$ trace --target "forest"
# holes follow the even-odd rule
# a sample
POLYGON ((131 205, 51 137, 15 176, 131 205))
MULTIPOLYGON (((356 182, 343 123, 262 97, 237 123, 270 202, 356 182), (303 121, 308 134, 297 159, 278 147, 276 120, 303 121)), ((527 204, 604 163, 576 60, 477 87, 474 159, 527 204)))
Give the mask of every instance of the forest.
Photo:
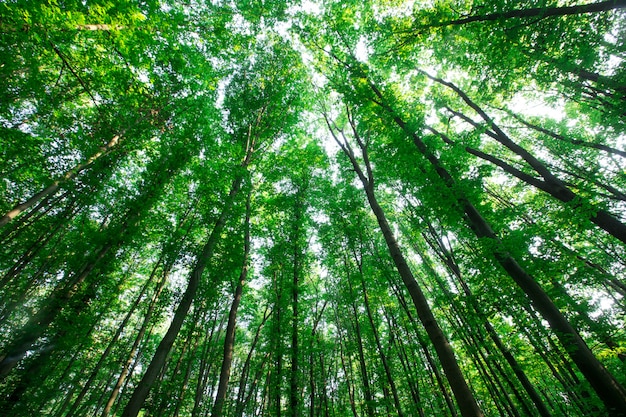
POLYGON ((0 417, 103 417, 169 416, 176 417, 626 417, 626 0, 139 0, 4 0, 0 10, 0 417))

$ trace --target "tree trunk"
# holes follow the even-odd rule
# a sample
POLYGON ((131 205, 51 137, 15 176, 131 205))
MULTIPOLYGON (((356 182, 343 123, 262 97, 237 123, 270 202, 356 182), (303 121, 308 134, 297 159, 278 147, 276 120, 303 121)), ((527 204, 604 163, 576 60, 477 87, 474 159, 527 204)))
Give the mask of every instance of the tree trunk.
POLYGON ((448 388, 445 384, 438 367, 429 351, 426 343, 420 335, 413 315, 409 309, 404 295, 398 285, 388 277, 391 287, 403 310, 407 316, 412 326, 427 363, 434 375, 439 391, 443 394, 444 400, 449 411, 453 417, 457 417, 457 412, 448 392, 448 388))
POLYGON ((246 384, 249 376, 251 360, 256 347, 260 339, 261 331, 270 315, 271 315, 271 311, 266 308, 261 322, 256 331, 254 338, 252 342, 242 369, 237 392, 237 397, 234 417, 241 417, 243 413, 243 409, 245 404, 244 400, 246 384))
POLYGON ((350 292, 352 313, 353 313, 354 323, 357 339, 356 341, 358 350, 359 364, 364 393, 365 406, 368 417, 374 417, 374 401, 370 382, 370 378, 368 374, 363 345, 362 331, 359 320, 359 315, 356 304, 355 297, 351 283, 348 268, 347 259, 344 260, 346 268, 346 278, 348 282, 348 287, 350 292))
MULTIPOLYGON (((346 358, 344 337, 340 327, 339 326, 337 332, 339 348, 339 355, 342 369, 347 387, 348 395, 348 400, 353 417, 359 417, 356 407, 355 391, 353 381, 354 379, 352 370, 353 370, 352 362, 350 361, 350 357, 346 358)), ((334 313, 335 321, 338 325, 340 322, 337 306, 335 306, 334 313)), ((368 417, 371 416, 368 409, 368 417)), ((360 337, 358 341, 360 343, 360 337)))
MULTIPOLYGON (((587 209, 582 205, 586 200, 575 193, 558 178, 540 161, 533 155, 510 139, 480 107, 475 103, 460 89, 454 84, 420 71, 424 75, 430 79, 451 89, 482 118, 493 131, 485 131, 488 135, 519 156, 534 170, 542 177, 541 186, 537 185, 537 180, 528 183, 541 189, 560 201, 566 203, 574 201, 571 207, 575 209, 587 209)), ((626 244, 626 225, 611 214, 604 210, 598 209, 589 216, 590 220, 598 226, 622 242, 626 244)), ((457 112, 465 120, 477 127, 476 123, 469 118, 457 112)), ((416 137, 414 133, 411 134, 416 137)))
MULTIPOLYGON (((483 325, 492 340, 513 371, 518 380, 530 398, 541 417, 552 417, 550 412, 534 387, 529 380, 526 374, 509 350, 504 344, 480 307, 469 287, 461 275, 461 271, 451 254, 440 239, 431 223, 426 220, 428 224, 427 231, 423 232, 424 237, 428 233, 433 239, 425 239, 432 249, 439 257, 457 279, 466 299, 483 323, 483 325)), ((437 276, 425 252, 420 248, 416 246, 416 251, 427 267, 437 276)))
POLYGON ((239 278, 235 291, 234 298, 229 313, 224 344, 223 359, 220 373, 217 393, 211 414, 212 417, 222 417, 222 409, 225 401, 230 375, 234 348, 237 311, 241 300, 244 284, 247 276, 249 259, 250 245, 250 214, 251 210, 250 205, 251 190, 250 189, 246 202, 246 206, 244 246, 244 253, 242 269, 239 278))
POLYGON ((404 416, 397 392, 397 388, 393 379, 392 373, 386 356, 383 349, 371 309, 362 268, 362 259, 358 259, 356 252, 354 252, 355 261, 359 270, 359 274, 364 304, 369 322, 371 327, 376 345, 391 392, 397 416, 402 417, 404 416))
POLYGON ((101 417, 108 417, 111 411, 113 405, 127 377, 134 358, 140 344, 143 339, 155 310, 157 301, 167 282, 170 269, 172 264, 168 263, 162 272, 162 276, 153 294, 149 305, 145 314, 140 328, 136 336, 120 373, 105 405, 101 417))
POLYGON ((291 361, 289 410, 291 417, 296 417, 300 416, 300 407, 299 403, 300 399, 299 378, 299 333, 298 329, 299 323, 299 306, 298 302, 299 290, 301 247, 300 249, 301 231, 302 226, 301 224, 304 207, 304 195, 307 191, 306 178, 303 185, 299 184, 295 197, 294 208, 294 214, 291 239, 293 246, 293 271, 291 287, 292 322, 291 337, 291 361))
POLYGON ((67 413, 66 416, 69 417, 74 415, 78 409, 83 398, 92 387, 92 385, 109 354, 119 339, 127 324, 139 305, 156 274, 156 269, 162 260, 163 254, 153 269, 151 274, 138 295, 130 307, 124 318, 118 327, 116 332, 108 344, 105 350, 101 355, 97 363, 86 382, 82 384, 83 387, 67 413))
POLYGON ((605 0, 607 1, 597 3, 560 7, 546 7, 521 9, 482 15, 476 15, 458 19, 441 22, 436 22, 425 27, 442 27, 456 25, 462 25, 474 22, 480 22, 493 21, 516 18, 526 18, 537 17, 542 19, 547 17, 564 16, 582 14, 603 12, 626 7, 626 0, 605 0))
POLYGON ((108 254, 111 248, 114 247, 114 242, 109 242, 99 250, 94 259, 83 266, 80 271, 73 276, 68 283, 57 288, 48 299, 45 304, 28 322, 22 329, 20 334, 9 346, 1 357, 0 364, 0 379, 4 379, 15 366, 25 357, 28 352, 43 335, 52 322, 65 307, 74 294, 78 292, 81 286, 87 277, 101 259, 108 254))
POLYGON ((24 202, 17 205, 1 218, 0 219, 0 227, 4 226, 14 219, 17 216, 24 211, 34 206, 39 201, 45 197, 52 194, 58 190, 60 186, 71 181, 82 171, 88 167, 101 157, 111 152, 120 142, 120 136, 116 135, 105 145, 100 147, 99 151, 90 157, 84 162, 78 165, 66 173, 60 178, 54 181, 48 186, 41 191, 37 193, 24 202))
POLYGON ((551 131, 547 129, 523 119, 522 117, 512 112, 509 112, 510 115, 525 126, 536 131, 560 141, 565 142, 584 147, 600 150, 610 154, 616 155, 623 158, 626 158, 626 152, 616 148, 610 147, 606 145, 597 143, 588 142, 581 140, 569 138, 557 133, 551 131))
POLYGON ((136 387, 127 405, 122 413, 122 417, 136 417, 140 410, 152 386, 163 367, 166 359, 188 313, 199 287, 202 275, 213 254, 215 248, 232 206, 241 186, 243 177, 239 176, 233 181, 230 192, 225 202, 224 206, 202 251, 197 258, 196 263, 192 271, 183 297, 177 308, 171 323, 165 335, 161 341, 143 377, 136 387))

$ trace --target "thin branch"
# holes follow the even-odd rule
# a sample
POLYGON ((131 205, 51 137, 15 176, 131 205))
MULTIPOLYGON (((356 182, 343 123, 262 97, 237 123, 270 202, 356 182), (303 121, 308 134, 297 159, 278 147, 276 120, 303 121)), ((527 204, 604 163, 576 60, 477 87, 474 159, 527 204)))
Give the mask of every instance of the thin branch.
POLYGON ((74 69, 70 64, 64 54, 59 50, 57 46, 50 42, 50 44, 57 55, 74 76, 79 82, 85 91, 89 96, 93 102, 95 106, 99 109, 98 103, 94 96, 85 82, 81 77, 74 69))

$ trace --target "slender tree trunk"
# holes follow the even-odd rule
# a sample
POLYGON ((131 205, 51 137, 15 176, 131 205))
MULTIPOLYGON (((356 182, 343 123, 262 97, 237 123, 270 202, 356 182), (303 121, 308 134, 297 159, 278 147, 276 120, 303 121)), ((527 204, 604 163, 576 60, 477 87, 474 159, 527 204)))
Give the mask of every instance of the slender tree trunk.
MULTIPOLYGON (((315 378, 315 347, 311 345, 309 356, 309 417, 315 417, 316 413, 316 409, 315 407, 317 396, 317 382, 315 378)), ((325 300, 319 313, 314 313, 314 319, 311 331, 311 340, 313 345, 318 344, 320 339, 317 335, 317 328, 327 305, 327 300, 325 300)), ((323 374, 323 363, 319 365, 323 374)), ((316 311, 317 309, 317 303, 316 305, 316 311)))
MULTIPOLYGON (((337 323, 338 327, 337 333, 339 348, 339 356, 341 364, 341 368, 343 372, 348 393, 348 399, 353 417, 359 417, 356 407, 355 391, 353 381, 354 379, 352 370, 353 370, 352 362, 350 361, 350 357, 346 358, 345 349, 345 343, 342 329, 339 325, 340 323, 338 311, 338 306, 335 306, 334 311, 335 322, 337 323)), ((371 415, 368 412, 368 417, 371 415)))
POLYGON ((625 151, 602 144, 583 141, 566 137, 562 135, 551 131, 536 124, 529 122, 513 112, 509 112, 510 115, 525 126, 536 131, 560 141, 570 143, 574 145, 591 148, 603 151, 609 154, 616 155, 623 158, 626 158, 626 151, 625 151))
POLYGON ((413 377, 418 373, 412 367, 404 343, 403 343, 398 330, 400 326, 399 324, 387 308, 383 309, 388 326, 393 337, 391 337, 391 345, 395 347, 406 379, 414 406, 420 417, 425 417, 423 406, 419 390, 419 385, 416 378, 413 377))
POLYGON ((178 379, 184 360, 193 361, 194 351, 197 346, 198 335, 195 331, 196 326, 205 312, 200 309, 195 309, 189 321, 189 325, 180 340, 182 347, 178 345, 178 351, 171 351, 167 358, 156 383, 156 388, 154 394, 155 401, 150 404, 146 410, 146 414, 160 416, 166 414, 172 416, 173 412, 169 410, 173 404, 175 409, 181 399, 176 392, 180 383, 178 379), (167 373, 170 363, 174 363, 174 366, 170 373, 167 373), (173 356, 176 352, 177 357, 173 356))
POLYGON ((102 264, 109 265, 102 258, 109 259, 118 247, 122 245, 135 230, 137 225, 141 219, 141 215, 149 210, 163 191, 165 182, 169 180, 171 174, 179 169, 185 162, 186 158, 180 158, 175 160, 165 159, 166 169, 160 172, 154 177, 149 178, 149 184, 137 198, 127 204, 126 213, 113 230, 105 229, 100 232, 107 235, 106 242, 85 262, 81 268, 58 286, 47 299, 44 305, 28 322, 23 328, 21 332, 9 345, 4 355, 0 356, 0 379, 5 377, 45 333, 48 328, 67 305, 72 297, 81 290, 84 285, 87 289, 83 303, 85 307, 98 284, 95 280, 87 281, 87 279, 96 267, 102 264))
MULTIPOLYGON (((203 330, 204 336, 202 344, 202 351, 197 379, 197 383, 195 388, 194 405, 192 411, 192 416, 197 417, 201 412, 202 401, 205 396, 209 397, 206 392, 208 380, 212 371, 214 347, 217 343, 213 343, 214 336, 219 338, 223 324, 223 317, 218 326, 218 321, 220 313, 219 309, 215 309, 212 317, 203 330)), ((202 322, 207 321, 207 312, 202 322)))
POLYGON ((116 135, 105 145, 101 147, 98 151, 84 162, 78 165, 66 173, 60 178, 54 181, 48 186, 25 201, 17 205, 7 213, 0 219, 0 227, 6 225, 22 212, 34 206, 37 202, 58 190, 60 186, 71 181, 82 171, 94 163, 95 161, 111 152, 119 143, 121 139, 119 135, 116 135))
MULTIPOLYGON (((29 226, 36 223, 54 208, 59 207, 61 203, 70 193, 68 190, 53 199, 51 194, 42 199, 27 213, 21 216, 19 224, 12 228, 0 228, 0 242, 3 244, 15 240, 19 240, 22 232, 24 230, 29 226)), ((78 198, 76 196, 72 196, 71 200, 66 203, 66 207, 73 206, 78 206, 77 202, 78 198)), ((64 213, 56 218, 64 225, 64 218, 68 218, 67 213, 64 213)))
POLYGON ((393 281, 391 277, 387 277, 391 287, 402 308, 413 327, 414 332, 428 365, 434 375, 438 387, 444 398, 447 407, 450 413, 453 417, 457 417, 457 411, 449 394, 448 389, 442 377, 438 367, 429 351, 426 343, 420 335, 420 333, 417 327, 417 323, 412 313, 409 309, 408 304, 403 293, 397 284, 393 281))
MULTIPOLYGON (((492 131, 487 130, 485 133, 522 158, 534 170, 543 178, 539 186, 537 179, 528 183, 541 189, 560 201, 567 203, 577 200, 570 206, 574 209, 585 209, 582 203, 585 199, 576 194, 551 172, 549 168, 528 151, 517 144, 506 135, 490 117, 460 89, 455 85, 442 79, 432 76, 425 72, 421 71, 428 78, 451 89, 486 122, 492 131)), ((624 243, 626 243, 626 225, 607 211, 598 209, 588 217, 593 223, 624 243)), ((469 118, 457 112, 455 113, 478 128, 476 123, 469 118)), ((416 137, 414 133, 411 134, 416 137)))
POLYGON ((365 405, 368 417, 374 417, 374 401, 367 368, 367 364, 365 358, 362 333, 355 298, 348 268, 347 259, 345 259, 344 263, 346 267, 346 278, 347 280, 351 298, 352 298, 351 305, 354 320, 354 324, 357 338, 356 342, 357 344, 359 360, 359 364, 364 393, 364 397, 365 405))
MULTIPOLYGON (((315 417, 316 413, 316 408, 317 384, 315 378, 315 373, 314 366, 315 358, 313 352, 311 352, 308 359, 309 371, 309 417, 315 417)), ((314 331, 311 336, 313 341, 315 337, 314 331)))
POLYGON ((244 258, 242 268, 236 288, 233 301, 229 313, 224 344, 224 351, 217 392, 213 408, 211 413, 212 417, 221 417, 229 382, 234 349, 237 311, 241 300, 244 284, 247 276, 249 259, 250 245, 250 196, 252 191, 250 189, 246 202, 246 208, 244 242, 244 258))
POLYGON ((607 0, 602 2, 562 7, 546 7, 519 9, 482 15, 476 15, 463 18, 430 24, 425 27, 442 27, 456 25, 462 25, 474 22, 483 22, 517 18, 530 18, 535 17, 542 18, 583 14, 603 12, 622 8, 626 7, 626 0, 607 0))
MULTIPOLYGON (((29 390, 36 390, 40 385, 45 387, 46 380, 56 373, 64 362, 64 358, 68 358, 67 365, 58 380, 70 380, 74 382, 81 379, 82 372, 69 373, 75 362, 79 360, 80 353, 89 345, 89 341, 98 324, 98 318, 87 321, 88 328, 84 332, 82 326, 76 327, 72 326, 74 319, 82 314, 85 303, 81 300, 75 305, 71 306, 72 311, 68 312, 68 322, 62 323, 60 331, 49 337, 45 346, 39 348, 38 352, 34 352, 34 358, 26 364, 21 376, 13 386, 13 391, 5 398, 9 401, 4 403, 0 397, 0 415, 19 415, 24 413, 25 408, 29 414, 33 414, 35 409, 30 407, 34 405, 22 400, 23 395, 29 390), (53 354, 58 351, 68 352, 67 344, 77 340, 79 341, 78 345, 71 345, 74 355, 57 355, 58 360, 54 360, 53 354), (17 406, 23 410, 10 412, 3 406, 12 408, 17 406), (73 328, 74 332, 68 330, 73 328)), ((108 298, 108 303, 102 305, 104 311, 108 311, 112 304, 113 300, 108 298)), ((40 408, 44 406, 44 402, 55 395, 43 395, 43 400, 39 403, 40 408)), ((118 286, 126 278, 122 277, 118 282, 118 286)), ((47 392, 51 392, 52 388, 47 388, 47 392)), ((81 324, 81 320, 76 320, 81 324)))
POLYGON ((0 357, 0 379, 3 379, 24 357, 34 345, 43 335, 49 326, 68 303, 71 298, 79 289, 89 274, 97 264, 110 250, 114 246, 114 242, 110 242, 99 250, 93 261, 89 262, 64 285, 54 291, 40 311, 35 314, 24 327, 18 337, 8 347, 5 354, 0 357))
MULTIPOLYGON (((551 414, 520 365, 503 342, 489 321, 480 307, 469 287, 461 275, 461 271, 450 252, 445 246, 437 234, 432 224, 426 219, 424 219, 428 225, 427 231, 423 232, 425 240, 448 268, 452 272, 453 276, 457 279, 466 299, 471 305, 473 309, 482 321, 484 327, 492 340, 513 371, 515 375, 533 403, 537 411, 541 417, 551 417, 551 414), (432 239, 427 239, 427 234, 431 235, 432 239)), ((436 278, 438 276, 431 264, 424 250, 420 247, 416 247, 416 251, 426 266, 436 278)), ((523 400, 519 400, 524 404, 523 400)))
MULTIPOLYGON (((148 328, 156 307, 158 299, 166 284, 168 279, 170 269, 173 264, 169 263, 163 269, 161 278, 155 290, 143 319, 141 326, 136 336, 120 373, 105 405, 101 417, 108 417, 111 411, 113 405, 126 379, 129 374, 130 368, 141 343, 148 328)), ((157 266, 155 264, 155 272, 157 266)))
POLYGON ((282 312, 283 304, 283 279, 282 275, 278 270, 274 269, 273 274, 273 287, 276 296, 274 310, 274 319, 272 325, 272 331, 273 339, 271 342, 272 350, 271 354, 273 361, 274 369, 269 370, 268 379, 269 377, 268 390, 268 412, 275 415, 277 417, 281 417, 282 412, 283 364, 283 339, 282 328, 283 316, 282 312))
POLYGON ((202 275, 213 253, 229 214, 230 210, 239 191, 243 178, 239 175, 233 182, 230 191, 218 220, 217 220, 209 237, 197 259, 189 279, 188 284, 182 299, 177 308, 169 328, 160 343, 144 375, 134 391, 121 417, 136 417, 140 410, 152 386, 163 367, 166 359, 188 313, 199 287, 202 275))
POLYGON ((404 416, 397 392, 397 388, 386 356, 383 349, 371 309, 362 268, 362 259, 358 259, 356 252, 353 253, 359 270, 359 274, 364 304, 367 315, 372 331, 376 345, 391 392, 394 405, 396 409, 395 411, 398 417, 402 417, 404 416))
POLYGON ((266 307, 261 323, 257 328, 257 329, 246 358, 245 362, 244 362, 237 392, 237 397, 234 417, 241 417, 243 413, 245 391, 248 380, 252 358, 260 338, 261 332, 271 313, 266 307))
MULTIPOLYGON (((66 226, 66 222, 62 220, 58 220, 49 226, 49 230, 43 232, 24 252, 19 258, 4 275, 0 281, 0 289, 3 289, 9 285, 13 279, 19 276, 26 267, 44 247, 46 247, 56 237, 56 241, 49 250, 53 252, 54 248, 58 248, 59 243, 66 232, 67 228, 60 233, 59 232, 66 226)), ((76 207, 75 201, 72 201, 61 213, 60 219, 73 217, 80 209, 76 207)), ((28 281, 30 285, 24 289, 24 294, 31 284, 32 286, 36 281, 35 277, 30 277, 28 281)))
MULTIPOLYGON (((270 354, 268 351, 263 357, 256 372, 248 389, 248 394, 242 399, 241 404, 241 413, 236 415, 240 417, 243 413, 243 411, 252 398, 256 392, 256 388, 263 374, 265 365, 270 358, 270 354)), ((265 409, 263 404, 257 409, 265 409)), ((268 381, 267 387, 269 388, 270 385, 268 381)), ((263 400, 265 401, 265 396, 263 396, 263 400)), ((268 380, 269 382, 269 375, 268 380)))
MULTIPOLYGON (((92 371, 90 376, 84 384, 78 396, 74 401, 72 406, 67 413, 67 417, 73 416, 78 409, 82 400, 89 390, 92 389, 92 385, 104 363, 123 332, 127 323, 135 312, 139 304, 143 298, 155 275, 156 271, 156 266, 152 273, 142 288, 139 294, 133 302, 124 318, 118 327, 116 332, 108 344, 106 349, 101 355, 96 365, 92 371)), ((160 263, 161 259, 157 263, 157 265, 160 263)))
MULTIPOLYGON (((0 326, 5 326, 14 311, 18 311, 33 294, 33 291, 42 285, 41 278, 45 272, 49 270, 56 261, 52 257, 48 257, 48 259, 44 259, 40 265, 30 273, 26 282, 21 282, 25 274, 23 272, 21 267, 14 271, 9 271, 16 277, 22 275, 19 284, 16 281, 10 288, 7 284, 5 291, 6 297, 4 304, 0 310, 0 326), (14 295, 14 297, 9 296, 14 295)), ((64 246, 63 237, 67 231, 63 231, 49 249, 49 253, 55 253, 56 250, 60 250, 64 246)), ((22 265, 25 269, 26 264, 22 265)))
MULTIPOLYGON (((195 359, 197 355, 200 335, 196 335, 194 338, 194 345, 192 349, 193 352, 188 360, 184 376, 182 385, 180 389, 180 393, 178 397, 175 402, 175 408, 173 413, 173 417, 178 417, 181 408, 184 403, 185 396, 188 391, 188 387, 195 359)), ((181 357, 182 360, 182 354, 181 357)))
POLYGON ((293 271, 291 287, 292 301, 291 299, 292 311, 291 348, 290 398, 289 401, 290 405, 289 409, 291 417, 298 417, 300 414, 300 407, 299 402, 300 398, 299 379, 299 341, 298 337, 299 333, 298 329, 299 323, 299 306, 298 302, 299 290, 299 284, 301 250, 300 246, 302 222, 302 213, 304 209, 304 202, 303 201, 307 186, 305 181, 305 185, 300 185, 295 197, 294 210, 294 214, 291 239, 293 244, 293 271))

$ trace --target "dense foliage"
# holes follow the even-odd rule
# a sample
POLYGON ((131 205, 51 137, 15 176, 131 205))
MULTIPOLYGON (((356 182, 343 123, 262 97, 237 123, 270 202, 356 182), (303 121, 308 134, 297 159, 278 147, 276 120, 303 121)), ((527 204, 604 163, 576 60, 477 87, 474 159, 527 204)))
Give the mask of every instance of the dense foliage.
POLYGON ((0 416, 355 416, 626 416, 626 1, 553 0, 321 1, 312 2, 242 1, 19 0, 0 3, 0 358, 0 416))

